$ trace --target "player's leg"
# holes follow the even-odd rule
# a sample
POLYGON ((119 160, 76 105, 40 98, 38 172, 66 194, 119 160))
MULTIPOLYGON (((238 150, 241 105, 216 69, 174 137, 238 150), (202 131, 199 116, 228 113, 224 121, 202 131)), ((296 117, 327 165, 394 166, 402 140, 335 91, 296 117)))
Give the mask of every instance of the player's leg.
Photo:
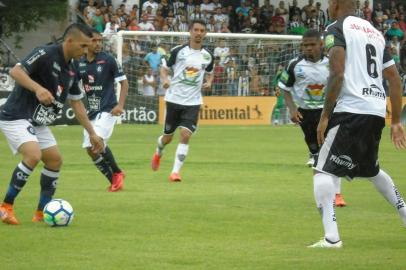
POLYGON ((376 176, 370 178, 371 182, 373 183, 375 187, 386 200, 393 206, 396 208, 403 222, 404 226, 406 226, 406 206, 403 198, 394 183, 391 177, 387 173, 380 169, 379 172, 376 176))
POLYGON ((180 121, 180 114, 179 105, 172 103, 168 102, 166 103, 165 118, 163 135, 159 136, 157 142, 157 146, 152 158, 151 163, 151 167, 153 171, 158 171, 160 164, 160 160, 163 154, 165 146, 171 142, 173 138, 174 133, 178 126, 180 121))
MULTIPOLYGON (((88 156, 92 159, 93 163, 98 170, 102 173, 109 182, 111 188, 113 173, 109 165, 102 155, 100 154, 96 154, 91 151, 91 144, 88 132, 85 129, 83 132, 83 140, 82 147, 86 149, 88 156)), ((95 120, 91 121, 93 128, 94 128, 96 133, 100 136, 97 132, 96 129, 95 124, 95 120)))
POLYGON ((309 151, 309 159, 306 164, 307 166, 312 167, 318 154, 319 150, 319 146, 317 140, 317 126, 320 118, 321 110, 307 110, 299 108, 298 110, 302 115, 302 120, 300 124, 301 128, 303 132, 305 141, 309 151))
POLYGON ((4 200, 0 207, 0 216, 3 222, 15 225, 20 223, 15 216, 13 209, 14 201, 25 185, 34 168, 35 168, 41 159, 41 153, 40 148, 34 127, 26 120, 18 120, 16 121, 0 121, 0 127, 6 138, 13 153, 14 154, 20 153, 22 156, 22 160, 15 168, 12 174, 10 182, 4 200))
POLYGON ((94 129, 98 136, 104 139, 105 147, 104 152, 101 153, 101 158, 102 156, 104 162, 108 165, 112 173, 110 191, 114 192, 122 189, 124 184, 125 174, 118 165, 110 147, 106 145, 112 135, 116 121, 117 121, 117 117, 110 114, 106 112, 102 112, 97 115, 96 119, 92 122, 94 129))
POLYGON ((196 131, 199 113, 200 105, 195 106, 184 106, 181 115, 181 120, 179 124, 180 130, 180 138, 179 143, 176 150, 174 163, 173 167, 172 172, 169 178, 171 182, 172 181, 176 182, 181 181, 180 172, 183 165, 188 154, 189 148, 189 141, 193 133, 196 131))
POLYGON ((344 207, 347 205, 341 192, 341 185, 342 179, 338 177, 334 177, 335 196, 335 205, 338 207, 344 207))

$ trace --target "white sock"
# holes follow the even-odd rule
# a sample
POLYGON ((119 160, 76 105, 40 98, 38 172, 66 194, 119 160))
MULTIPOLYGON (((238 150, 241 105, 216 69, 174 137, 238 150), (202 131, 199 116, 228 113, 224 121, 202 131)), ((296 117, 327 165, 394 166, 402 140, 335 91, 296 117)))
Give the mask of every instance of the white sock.
POLYGON ((324 229, 325 233, 325 238, 332 242, 336 242, 340 240, 336 218, 334 204, 335 197, 334 182, 334 177, 320 172, 314 175, 314 194, 317 206, 319 209, 322 219, 324 229))
POLYGON ((391 178, 387 173, 382 170, 380 170, 378 174, 374 177, 370 178, 372 182, 375 186, 378 191, 383 195, 386 200, 398 210, 399 215, 400 215, 405 226, 406 226, 406 206, 404 201, 402 197, 393 182, 391 178))
POLYGON ((333 177, 334 179, 334 186, 335 194, 340 194, 341 192, 341 178, 337 177, 333 177))
POLYGON ((189 146, 190 145, 186 144, 179 143, 176 150, 174 166, 173 167, 172 173, 179 173, 180 170, 183 165, 185 159, 188 153, 189 146))
POLYGON ((163 135, 162 135, 158 138, 157 143, 156 154, 159 154, 157 155, 162 156, 165 145, 162 142, 163 135))

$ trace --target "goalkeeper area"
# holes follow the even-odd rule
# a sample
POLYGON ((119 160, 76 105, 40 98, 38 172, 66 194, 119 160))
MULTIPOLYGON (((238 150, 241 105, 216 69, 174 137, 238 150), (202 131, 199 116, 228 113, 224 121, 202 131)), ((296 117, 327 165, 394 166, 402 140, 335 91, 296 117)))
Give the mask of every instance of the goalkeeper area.
MULTIPOLYGON (((82 130, 79 126, 52 127, 64 159, 56 197, 68 200, 74 208, 75 218, 72 224, 65 228, 51 228, 43 224, 32 223, 31 218, 38 201, 40 168, 35 170, 16 202, 15 211, 22 224, 14 227, 0 224, 1 269, 64 269, 68 270, 133 269, 177 269, 256 269, 404 269, 406 232, 395 210, 384 200, 367 180, 355 180, 351 183, 344 181, 342 187, 348 206, 336 210, 344 247, 340 250, 314 250, 305 247, 322 236, 322 227, 313 197, 312 171, 306 166, 307 152, 300 127, 294 126, 203 126, 193 139, 188 157, 182 170, 183 182, 169 183, 167 178, 172 166, 176 144, 168 146, 161 162, 161 169, 155 173, 150 170, 150 159, 156 146, 156 136, 162 132, 160 125, 124 125, 117 125, 109 145, 127 175, 124 191, 116 193, 107 193, 108 182, 96 169, 81 146, 82 130)), ((389 129, 384 129, 380 151, 380 165, 393 177, 401 193, 406 194, 404 167, 406 152, 396 151, 390 142, 389 129)), ((0 149, 3 159, 2 163, 0 193, 4 194, 12 170, 20 157, 11 157, 5 140, 1 140, 0 149)))
MULTIPOLYGON (((214 78, 211 90, 203 90, 203 96, 274 96, 279 94, 276 87, 277 81, 282 70, 288 62, 299 54, 300 48, 301 36, 252 34, 208 33, 204 41, 204 46, 214 55, 214 78)), ((154 124, 158 122, 159 108, 159 98, 165 94, 159 78, 160 59, 169 57, 171 48, 188 42, 189 32, 121 31, 116 35, 104 37, 104 50, 111 52, 122 65, 129 82, 129 94, 126 101, 125 112, 122 121, 126 123, 154 124)))

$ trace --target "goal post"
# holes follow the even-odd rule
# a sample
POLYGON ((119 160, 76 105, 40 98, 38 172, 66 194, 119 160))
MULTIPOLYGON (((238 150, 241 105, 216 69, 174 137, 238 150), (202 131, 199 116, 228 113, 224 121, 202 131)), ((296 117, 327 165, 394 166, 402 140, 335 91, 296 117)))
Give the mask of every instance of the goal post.
MULTIPOLYGON (((301 36, 262 34, 212 33, 208 33, 203 44, 214 56, 215 67, 212 89, 203 91, 204 96, 226 97, 235 96, 273 96, 277 95, 276 81, 282 69, 289 61, 300 53, 301 36)), ((126 102, 125 113, 120 120, 125 123, 153 124, 158 123, 159 107, 159 97, 163 96, 165 90, 160 84, 158 54, 162 57, 168 57, 171 49, 176 46, 188 42, 189 32, 134 31, 120 31, 116 34, 104 38, 104 49, 111 52, 122 66, 129 82, 130 88, 126 102)))

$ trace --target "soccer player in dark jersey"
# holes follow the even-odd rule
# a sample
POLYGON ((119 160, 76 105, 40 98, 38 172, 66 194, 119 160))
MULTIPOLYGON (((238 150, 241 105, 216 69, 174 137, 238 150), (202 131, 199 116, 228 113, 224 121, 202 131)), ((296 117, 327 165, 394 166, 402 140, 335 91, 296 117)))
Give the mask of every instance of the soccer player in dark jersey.
POLYGON ((154 171, 158 170, 162 154, 165 146, 170 143, 177 128, 180 127, 180 141, 177 147, 173 169, 169 177, 170 182, 177 182, 181 181, 180 170, 188 153, 190 136, 196 131, 200 106, 202 103, 202 95, 201 91, 202 87, 209 89, 211 86, 213 78, 213 55, 201 45, 207 32, 205 21, 193 20, 190 25, 190 43, 174 47, 171 51, 168 61, 164 59, 161 69, 161 80, 163 83, 163 87, 167 89, 165 95, 166 107, 165 122, 163 135, 158 138, 158 145, 151 164, 154 171), (173 69, 173 75, 171 81, 168 77, 169 68, 173 69), (205 77, 206 72, 208 73, 205 77))
MULTIPOLYGON (((310 158, 307 164, 311 167, 314 165, 314 158, 318 155, 319 149, 317 138, 317 128, 324 102, 325 90, 329 73, 329 59, 323 53, 323 43, 321 39, 321 34, 315 30, 309 30, 303 36, 301 47, 302 45, 303 54, 291 60, 281 76, 278 85, 284 92, 284 97, 290 113, 292 121, 300 125, 304 134, 306 143, 310 153, 310 158)), ((337 176, 334 180, 336 198, 335 199, 336 206, 340 207, 347 206, 341 193, 341 179, 337 176)))
POLYGON ((91 149, 88 132, 84 129, 84 135, 83 148, 86 148, 89 155, 100 172, 107 178, 110 183, 109 191, 114 192, 122 189, 125 175, 116 162, 111 150, 107 145, 107 143, 113 132, 114 126, 118 118, 124 111, 125 100, 128 92, 129 85, 126 77, 120 65, 112 55, 102 51, 102 45, 103 39, 100 33, 92 29, 93 35, 92 42, 88 49, 87 55, 81 58, 78 64, 78 72, 80 85, 82 85, 86 94, 88 103, 88 116, 96 133, 104 139, 105 148, 102 153, 94 153, 91 149), (118 103, 115 89, 115 83, 120 83, 121 87, 118 103))
POLYGON ((329 11, 331 16, 335 21, 326 28, 325 44, 330 60, 330 73, 327 85, 327 90, 323 109, 317 130, 318 140, 322 145, 315 165, 314 186, 315 201, 321 213, 324 230, 324 238, 309 247, 316 248, 341 248, 342 244, 338 231, 334 207, 334 187, 333 180, 334 176, 347 178, 362 177, 369 178, 379 192, 397 211, 406 227, 406 209, 404 201, 389 175, 380 168, 378 158, 378 151, 382 130, 385 125, 386 103, 386 96, 382 83, 383 79, 389 80, 390 99, 392 107, 391 140, 397 149, 406 148, 406 139, 404 129, 400 121, 401 109, 401 82, 395 63, 385 48, 385 40, 381 32, 376 29, 366 20, 353 16, 356 1, 350 0, 329 0, 329 11))
POLYGON ((62 162, 61 156, 55 139, 51 131, 47 126, 53 122, 61 111, 65 100, 69 99, 78 120, 89 133, 93 151, 97 153, 103 149, 103 141, 95 132, 87 116, 85 108, 81 100, 82 94, 77 85, 77 79, 72 59, 77 59, 84 54, 91 40, 91 28, 81 24, 72 24, 66 30, 63 37, 63 43, 59 45, 42 46, 35 49, 23 60, 10 70, 10 74, 16 81, 15 87, 0 111, 0 128, 6 137, 11 149, 14 154, 21 153, 22 161, 17 165, 12 174, 10 184, 3 202, 0 207, 0 217, 3 222, 15 225, 20 224, 13 211, 14 200, 27 182, 28 178, 40 161, 44 163, 40 179, 41 190, 37 209, 32 220, 36 222, 43 220, 43 208, 52 198, 55 192, 62 162))

